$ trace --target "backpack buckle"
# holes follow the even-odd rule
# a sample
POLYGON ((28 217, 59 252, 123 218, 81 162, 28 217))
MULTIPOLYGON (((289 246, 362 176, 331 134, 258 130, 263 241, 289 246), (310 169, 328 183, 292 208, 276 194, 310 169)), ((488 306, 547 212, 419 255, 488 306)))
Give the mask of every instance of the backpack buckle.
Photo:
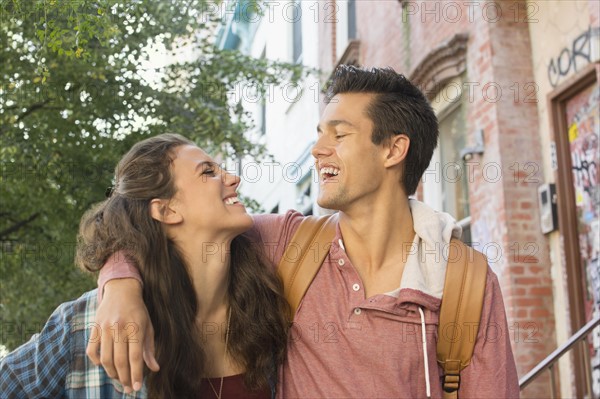
POLYGON ((454 392, 458 390, 460 385, 460 374, 445 374, 443 377, 442 387, 445 392, 450 393, 454 392))

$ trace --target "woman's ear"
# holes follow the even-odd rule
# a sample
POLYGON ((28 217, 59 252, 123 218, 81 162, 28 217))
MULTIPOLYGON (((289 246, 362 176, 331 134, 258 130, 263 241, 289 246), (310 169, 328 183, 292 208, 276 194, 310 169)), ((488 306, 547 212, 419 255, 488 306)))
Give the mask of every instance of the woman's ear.
POLYGON ((392 137, 388 144, 388 150, 384 166, 389 167, 399 164, 406 158, 410 144, 410 140, 408 136, 404 134, 400 134, 392 137))
POLYGON ((152 218, 160 222, 167 224, 177 224, 182 222, 183 218, 181 214, 174 209, 174 207, 171 207, 170 200, 160 199, 153 199, 150 203, 150 210, 152 218))

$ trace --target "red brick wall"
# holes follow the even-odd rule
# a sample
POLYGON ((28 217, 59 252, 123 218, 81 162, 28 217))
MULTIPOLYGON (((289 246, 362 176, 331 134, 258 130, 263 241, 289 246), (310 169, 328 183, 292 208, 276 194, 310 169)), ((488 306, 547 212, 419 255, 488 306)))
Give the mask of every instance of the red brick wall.
MULTIPOLYGON (((556 347, 550 258, 548 241, 540 231, 537 189, 543 181, 543 166, 537 115, 537 101, 545 101, 545 96, 536 93, 536 85, 533 75, 528 25, 521 17, 513 14, 488 25, 489 33, 489 46, 484 47, 491 57, 478 61, 485 67, 491 61, 492 81, 502 89, 502 95, 497 102, 491 104, 490 115, 494 125, 486 136, 486 156, 491 152, 489 161, 499 163, 504 177, 497 183, 488 183, 475 187, 475 194, 478 199, 473 208, 481 215, 489 212, 496 213, 500 228, 494 239, 501 244, 504 255, 500 263, 502 271, 499 277, 503 288, 510 326, 520 333, 512 338, 519 374, 523 375, 530 370, 556 347), (499 192, 503 193, 502 200, 496 197, 491 208, 489 201, 499 192)), ((523 397, 543 397, 549 394, 548 374, 523 391, 523 397)), ((524 2, 499 2, 503 9, 525 9, 524 2)), ((488 80, 482 79, 482 84, 488 80)))
POLYGON ((454 1, 447 2, 425 1, 408 1, 405 6, 406 10, 405 18, 410 25, 410 58, 413 66, 417 65, 427 54, 431 50, 450 38, 455 34, 472 30, 477 15, 481 13, 481 7, 473 7, 467 8, 466 2, 454 1), (471 19, 469 9, 472 9, 472 13, 473 17, 471 19))
POLYGON ((378 1, 374 2, 357 0, 356 4, 357 26, 357 37, 361 42, 360 60, 362 66, 369 67, 386 67, 390 66, 399 72, 403 72, 402 53, 402 7, 398 1, 378 1), (376 6, 372 5, 376 2, 376 6))

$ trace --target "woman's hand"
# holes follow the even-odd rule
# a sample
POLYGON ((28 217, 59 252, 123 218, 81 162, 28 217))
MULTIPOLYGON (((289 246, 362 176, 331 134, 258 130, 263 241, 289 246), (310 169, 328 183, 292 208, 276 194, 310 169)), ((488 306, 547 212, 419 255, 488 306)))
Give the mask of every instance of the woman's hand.
POLYGON ((144 362, 151 371, 159 371, 159 366, 154 356, 154 332, 147 309, 143 301, 141 284, 135 279, 131 278, 110 280, 105 286, 103 298, 97 309, 96 318, 96 328, 89 341, 86 352, 92 362, 96 365, 102 365, 109 376, 119 380, 124 387, 126 393, 132 393, 132 388, 137 391, 142 388, 144 362))

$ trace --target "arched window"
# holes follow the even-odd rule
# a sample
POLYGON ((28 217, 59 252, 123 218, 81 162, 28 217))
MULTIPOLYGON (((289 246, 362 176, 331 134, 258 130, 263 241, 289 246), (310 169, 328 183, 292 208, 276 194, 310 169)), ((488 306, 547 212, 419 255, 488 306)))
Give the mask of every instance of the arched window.
POLYGON ((468 37, 464 34, 458 34, 429 53, 417 66, 411 75, 411 81, 422 89, 429 99, 439 121, 439 141, 431 162, 423 178, 423 201, 436 209, 449 213, 455 217, 463 227, 463 241, 470 243, 470 218, 468 181, 469 171, 461 157, 461 151, 467 147, 468 135, 466 119, 468 103, 468 95, 463 93, 465 87, 464 82, 466 74, 466 48, 468 37))

